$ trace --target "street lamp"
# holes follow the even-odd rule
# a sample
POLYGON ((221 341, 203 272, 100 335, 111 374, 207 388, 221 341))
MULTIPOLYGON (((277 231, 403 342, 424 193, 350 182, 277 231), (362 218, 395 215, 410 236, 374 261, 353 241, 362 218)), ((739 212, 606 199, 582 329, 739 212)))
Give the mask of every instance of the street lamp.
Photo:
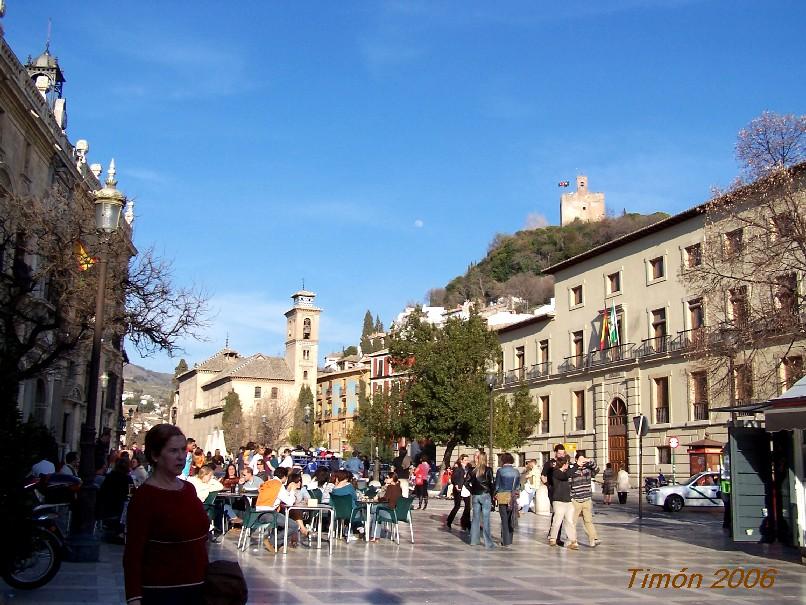
POLYGON ((493 464, 493 434, 494 412, 494 404, 493 391, 497 382, 497 375, 494 373, 488 373, 485 379, 489 393, 489 454, 488 463, 492 468, 493 464))
POLYGON ((566 425, 569 415, 567 411, 563 410, 561 414, 562 419, 563 423, 563 444, 566 442, 567 438, 567 434, 566 425))
POLYGON ((311 407, 308 403, 304 407, 304 415, 303 419, 306 426, 307 447, 310 451, 312 439, 310 431, 311 413, 311 407))
POLYGON ((89 561, 98 561, 100 544, 93 536, 96 494, 95 477, 95 447, 97 419, 98 389, 100 381, 100 368, 101 348, 104 325, 105 296, 108 261, 106 247, 111 236, 118 228, 122 209, 126 198, 116 187, 114 159, 111 161, 104 189, 94 192, 96 228, 100 242, 97 266, 97 284, 95 318, 90 363, 86 418, 81 430, 80 473, 82 484, 79 501, 72 528, 71 545, 76 560, 89 561))
POLYGON ((265 444, 267 432, 267 418, 266 414, 261 416, 262 434, 262 440, 265 444))

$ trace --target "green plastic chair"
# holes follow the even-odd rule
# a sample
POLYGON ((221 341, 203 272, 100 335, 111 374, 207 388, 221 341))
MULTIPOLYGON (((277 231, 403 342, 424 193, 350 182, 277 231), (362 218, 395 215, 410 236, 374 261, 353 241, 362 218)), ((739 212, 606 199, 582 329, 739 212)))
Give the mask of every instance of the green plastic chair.
POLYGON ((387 505, 380 504, 377 510, 378 514, 373 536, 377 539, 380 523, 390 523, 394 528, 391 538, 399 544, 400 538, 399 523, 408 523, 410 527, 411 537, 411 543, 414 544, 414 538, 413 519, 411 513, 411 509, 413 502, 414 496, 406 498, 400 497, 397 501, 395 508, 391 510, 387 505))
POLYGON ((252 531, 257 530, 259 543, 265 536, 266 529, 273 530, 274 538, 273 545, 277 545, 278 530, 277 515, 281 513, 274 511, 256 511, 250 501, 247 497, 246 502, 246 506, 242 516, 243 523, 240 535, 238 541, 238 548, 245 552, 251 541, 252 531))
POLYGON ((335 495, 331 492, 330 497, 330 501, 334 511, 337 535, 339 536, 343 533, 344 521, 347 521, 349 526, 352 526, 353 516, 356 512, 361 513, 360 509, 353 507, 353 501, 350 495, 335 495))
MULTIPOLYGON (((322 516, 321 513, 312 511, 310 516, 312 528, 316 523, 316 531, 321 533, 322 516)), ((322 501, 322 490, 318 488, 307 490, 310 497, 317 500, 321 505, 322 501)))

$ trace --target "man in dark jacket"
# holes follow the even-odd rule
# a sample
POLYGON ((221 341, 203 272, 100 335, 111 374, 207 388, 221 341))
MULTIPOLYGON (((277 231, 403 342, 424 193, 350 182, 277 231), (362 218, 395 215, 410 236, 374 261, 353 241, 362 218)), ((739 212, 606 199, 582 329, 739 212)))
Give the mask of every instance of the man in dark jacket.
POLYGON ((552 473, 553 491, 553 514, 551 528, 549 536, 549 544, 553 546, 559 544, 557 540, 561 527, 563 525, 569 542, 568 549, 578 550, 576 531, 573 517, 574 513, 574 508, 571 498, 571 474, 569 470, 569 459, 565 456, 555 458, 555 465, 552 473))
POLYGON ((450 529, 452 524, 459 509, 464 502, 464 508, 460 522, 460 525, 463 530, 469 530, 470 526, 470 497, 461 497, 462 488, 465 486, 466 470, 469 460, 468 455, 462 455, 459 458, 452 472, 451 481, 453 488, 454 505, 448 516, 446 523, 447 528, 450 529))
MULTIPOLYGON (((554 508, 553 504, 554 500, 554 492, 553 473, 557 465, 557 459, 565 456, 564 444, 557 444, 554 448, 554 457, 546 461, 541 472, 541 481, 547 487, 549 500, 552 505, 552 511, 554 508)), ((557 544, 563 546, 564 542, 560 538, 562 535, 562 524, 561 522, 557 538, 557 544)))

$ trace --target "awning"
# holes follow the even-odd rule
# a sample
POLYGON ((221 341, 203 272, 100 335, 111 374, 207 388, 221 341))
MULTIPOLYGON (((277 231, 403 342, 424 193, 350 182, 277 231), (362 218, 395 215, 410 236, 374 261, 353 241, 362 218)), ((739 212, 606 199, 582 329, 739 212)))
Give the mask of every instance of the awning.
POLYGON ((791 388, 781 395, 768 401, 769 406, 765 411, 765 420, 766 430, 770 432, 795 429, 806 429, 806 376, 794 384, 791 388))

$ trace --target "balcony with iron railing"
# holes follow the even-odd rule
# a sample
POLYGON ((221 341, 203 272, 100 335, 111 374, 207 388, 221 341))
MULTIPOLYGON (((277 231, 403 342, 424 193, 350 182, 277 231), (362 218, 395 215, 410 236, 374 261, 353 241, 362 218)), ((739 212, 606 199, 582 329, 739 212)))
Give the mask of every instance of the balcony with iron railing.
POLYGON ((631 361, 635 358, 634 351, 635 347, 634 343, 625 343, 623 344, 614 346, 599 350, 589 352, 588 357, 588 363, 590 367, 594 367, 613 364, 627 361, 631 361))
POLYGON ((535 364, 530 367, 527 373, 527 378, 531 380, 541 378, 548 377, 551 373, 551 362, 546 362, 535 364))
POLYGON ((669 407, 659 407, 655 409, 656 414, 655 415, 655 421, 657 424, 668 423, 669 421, 669 407))
POLYGON ((525 368, 523 367, 518 368, 506 371, 503 375, 503 385, 509 385, 523 381, 525 377, 525 368))
POLYGON ((576 416, 575 419, 575 430, 580 431, 585 430, 585 417, 583 416, 576 416))
POLYGON ((694 420, 709 420, 708 404, 707 402, 695 402, 693 405, 694 420))
POLYGON ((565 373, 583 370, 587 365, 587 356, 583 354, 573 355, 565 358, 558 368, 558 373, 565 373))
POLYGON ((548 434, 549 432, 549 419, 544 419, 546 420, 542 420, 540 424, 541 430, 540 429, 541 434, 548 434))
POLYGON ((638 358, 652 355, 668 353, 672 351, 671 343, 673 338, 669 335, 664 335, 642 340, 640 345, 635 350, 635 357, 638 358))

